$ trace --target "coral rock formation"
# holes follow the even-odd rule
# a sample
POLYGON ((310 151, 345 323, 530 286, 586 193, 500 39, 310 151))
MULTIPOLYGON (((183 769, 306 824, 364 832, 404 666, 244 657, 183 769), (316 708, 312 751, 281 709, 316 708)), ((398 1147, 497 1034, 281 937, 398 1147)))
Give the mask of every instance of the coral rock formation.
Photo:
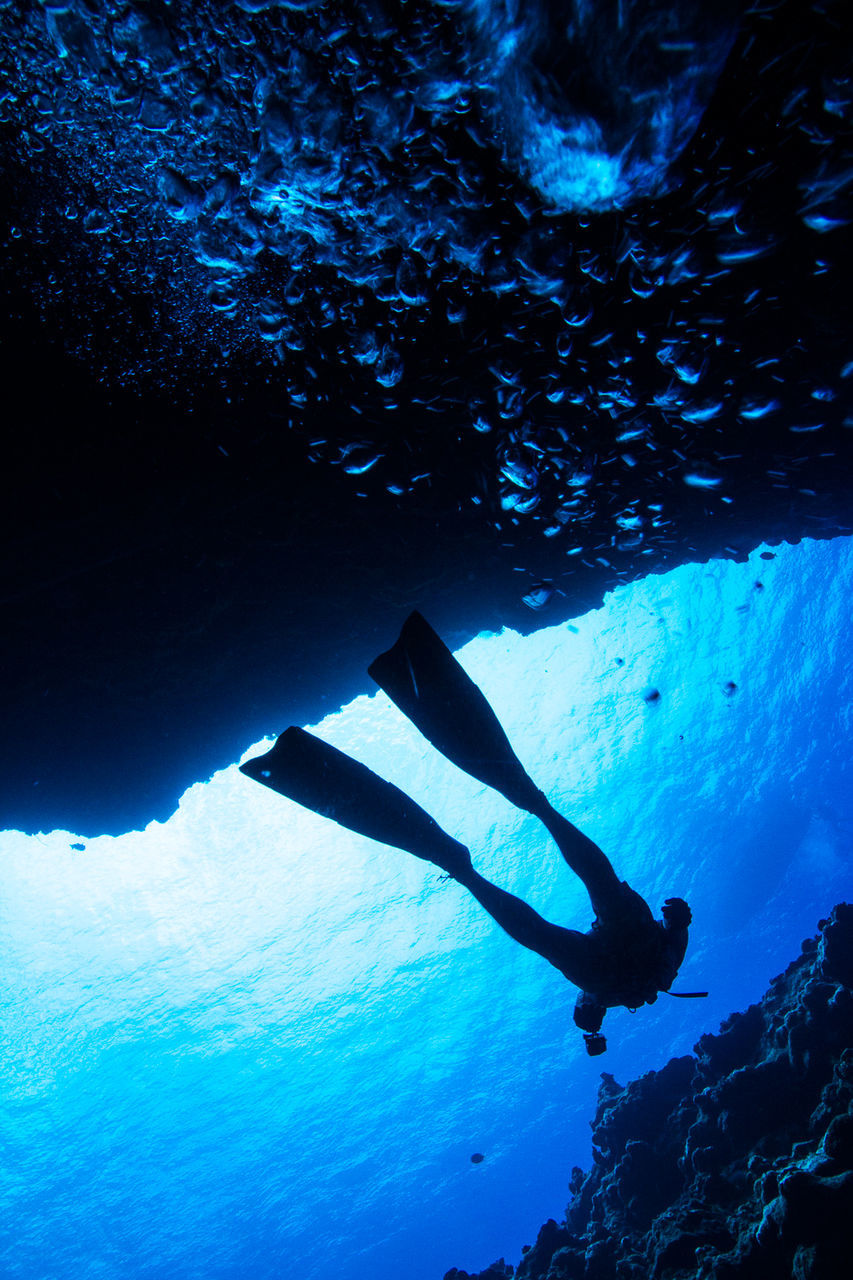
MULTIPOLYGON (((715 1280, 837 1280, 850 1272, 846 1256, 853 1192, 853 906, 840 903, 784 973, 774 979, 761 1002, 726 1019, 717 1035, 702 1036, 692 1056, 673 1059, 661 1070, 647 1074, 623 1088, 604 1072, 593 1127, 594 1166, 586 1175, 573 1169, 570 1202, 564 1224, 549 1219, 515 1271, 516 1280, 715 1280)), ((474 1277, 453 1269, 444 1280, 496 1280, 514 1274, 502 1260, 474 1277)))

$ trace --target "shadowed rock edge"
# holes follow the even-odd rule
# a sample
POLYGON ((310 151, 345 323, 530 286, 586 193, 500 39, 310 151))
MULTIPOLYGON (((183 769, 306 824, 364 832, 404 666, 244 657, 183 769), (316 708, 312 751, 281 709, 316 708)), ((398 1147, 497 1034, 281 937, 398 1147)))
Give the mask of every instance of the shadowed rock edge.
POLYGON ((593 1127, 593 1168, 586 1174, 573 1168, 570 1186, 573 1196, 562 1224, 549 1219, 516 1269, 501 1260, 474 1276, 453 1267, 444 1280, 495 1280, 515 1274, 516 1280, 777 1280, 833 1280, 847 1274, 849 1229, 853 1199, 853 906, 839 903, 783 974, 773 979, 762 1001, 724 1020, 718 1034, 702 1036, 693 1055, 677 1058, 623 1087, 604 1072, 593 1127))

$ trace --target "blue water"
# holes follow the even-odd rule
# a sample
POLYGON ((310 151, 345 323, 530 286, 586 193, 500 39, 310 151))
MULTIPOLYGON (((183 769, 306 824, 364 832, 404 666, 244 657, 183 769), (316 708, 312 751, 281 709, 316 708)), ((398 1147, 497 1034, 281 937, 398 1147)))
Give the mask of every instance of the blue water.
MULTIPOLYGON (((550 966, 507 939, 460 887, 413 858, 357 838, 293 806, 230 768, 187 792, 171 820, 121 837, 84 841, 68 832, 0 836, 2 989, 0 1271, 6 1280, 121 1280, 299 1276, 306 1280, 438 1280, 452 1264, 476 1271, 501 1255, 515 1263, 545 1217, 563 1215, 572 1165, 590 1163, 589 1128, 601 1069, 624 1081, 683 1052, 730 1011, 756 999, 836 900, 850 895, 849 849, 853 807, 848 748, 853 694, 848 649, 853 539, 756 550, 747 562, 686 566, 618 590, 599 611, 523 639, 511 632, 477 637, 459 655, 495 707, 523 761, 555 802, 610 853, 619 871, 657 907, 671 893, 690 900, 696 924, 679 986, 711 989, 710 999, 609 1014, 607 1057, 590 1061, 570 1018, 575 993, 550 966)), ((587 927, 590 906, 539 825, 440 759, 381 694, 364 694, 316 730, 405 789, 473 850, 477 868, 561 923, 587 927)))

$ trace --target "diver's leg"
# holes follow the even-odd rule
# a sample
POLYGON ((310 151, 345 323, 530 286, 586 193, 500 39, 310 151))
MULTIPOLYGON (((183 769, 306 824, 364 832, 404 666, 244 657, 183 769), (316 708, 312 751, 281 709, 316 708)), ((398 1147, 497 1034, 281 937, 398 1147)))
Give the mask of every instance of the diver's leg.
POLYGON ((496 716, 484 695, 423 617, 417 611, 408 618, 395 645, 370 665, 369 673, 433 746, 464 771, 500 792, 514 805, 539 817, 551 833, 570 868, 584 881, 597 914, 618 888, 619 882, 607 858, 598 847, 557 813, 532 781, 517 758, 496 716))
POLYGON ((568 866, 578 875, 587 889, 596 915, 601 916, 621 893, 620 882, 610 861, 599 847, 553 808, 543 793, 539 792, 536 804, 528 810, 542 821, 555 841, 568 866))
POLYGON ((241 772, 291 800, 359 834, 404 850, 432 863, 453 876, 463 874, 470 865, 470 856, 466 847, 442 830, 432 818, 402 791, 341 751, 300 728, 292 726, 280 736, 271 750, 240 765, 241 772))
POLYGON ((494 885, 471 868, 454 877, 468 890, 495 921, 511 938, 540 955, 557 968, 570 981, 583 989, 592 979, 588 940, 583 934, 548 922, 524 901, 494 885))

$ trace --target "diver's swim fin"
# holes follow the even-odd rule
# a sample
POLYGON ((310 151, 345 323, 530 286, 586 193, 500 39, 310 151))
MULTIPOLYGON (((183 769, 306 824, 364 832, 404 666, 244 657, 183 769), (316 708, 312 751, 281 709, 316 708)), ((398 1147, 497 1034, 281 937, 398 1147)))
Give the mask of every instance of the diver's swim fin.
POLYGON ((369 674, 434 747, 465 772, 498 791, 516 806, 529 811, 538 806, 542 797, 516 756, 494 712, 483 694, 421 614, 414 611, 406 621, 397 642, 368 668, 369 674))
POLYGON ((471 865, 467 848, 443 831, 433 819, 403 792, 339 750, 297 727, 291 727, 281 734, 270 752, 243 763, 240 768, 244 774, 305 807, 359 834, 406 851, 438 866, 453 877, 471 865))

